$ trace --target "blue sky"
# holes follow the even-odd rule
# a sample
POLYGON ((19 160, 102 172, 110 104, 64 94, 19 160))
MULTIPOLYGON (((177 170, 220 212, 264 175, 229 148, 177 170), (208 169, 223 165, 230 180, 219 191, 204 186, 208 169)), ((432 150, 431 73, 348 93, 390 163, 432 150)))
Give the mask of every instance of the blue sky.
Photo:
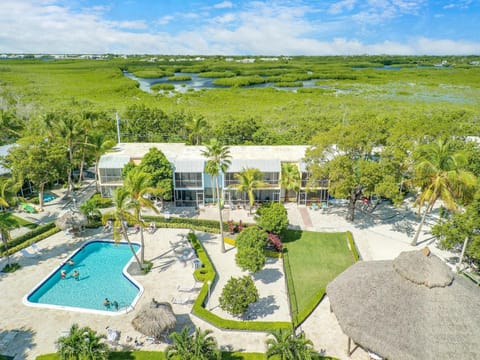
POLYGON ((480 0, 451 0, 447 1, 413 0, 329 0, 325 1, 289 0, 267 1, 149 0, 0 0, 0 53, 86 53, 232 55, 344 55, 367 54, 444 55, 480 54, 480 0))

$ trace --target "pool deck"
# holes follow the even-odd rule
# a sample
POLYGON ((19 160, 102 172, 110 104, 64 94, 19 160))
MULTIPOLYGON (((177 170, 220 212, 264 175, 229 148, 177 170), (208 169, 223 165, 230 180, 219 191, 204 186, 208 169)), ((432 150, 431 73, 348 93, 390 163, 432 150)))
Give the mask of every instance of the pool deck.
MULTIPOLYGON (((198 287, 189 293, 178 292, 177 285, 188 287, 194 285, 193 267, 190 262, 185 266, 174 257, 169 241, 177 241, 180 234, 185 234, 187 230, 177 229, 159 229, 153 234, 145 233, 146 248, 144 256, 155 264, 149 275, 134 276, 144 286, 145 291, 134 310, 128 314, 116 316, 108 316, 25 306, 21 299, 76 249, 86 241, 111 237, 98 230, 88 230, 83 237, 66 237, 63 231, 38 243, 44 249, 38 258, 25 258, 18 253, 11 256, 11 260, 21 263, 22 268, 11 274, 0 274, 0 310, 3 315, 0 319, 0 353, 15 356, 15 360, 34 359, 39 355, 55 351, 55 341, 74 323, 92 328, 100 333, 106 334, 106 326, 121 331, 120 345, 125 348, 132 347, 124 341, 127 336, 143 340, 144 336, 134 330, 131 323, 139 308, 154 298, 158 301, 171 302, 172 298, 188 295, 193 299, 198 293, 198 287), (15 336, 2 348, 2 338, 15 331, 15 336)), ((345 207, 330 207, 327 212, 318 211, 289 204, 287 208, 291 227, 316 231, 352 231, 361 254, 365 260, 393 259, 402 251, 416 249, 409 245, 418 221, 411 208, 397 209, 386 207, 373 214, 358 212, 358 220, 354 224, 344 221, 345 207)), ((329 305, 327 296, 300 327, 313 342, 316 350, 326 350, 326 354, 342 359, 367 360, 369 355, 359 348, 349 357, 346 353, 347 337, 343 334, 333 313, 329 312, 329 305)), ((267 269, 254 277, 264 305, 256 315, 258 320, 273 321, 288 320, 289 315, 287 295, 281 259, 267 263, 267 269)), ((194 325, 213 330, 213 334, 222 348, 239 351, 264 352, 267 334, 241 331, 222 331, 191 315, 192 302, 185 305, 172 304, 177 318, 177 331, 185 325, 194 325)), ((235 249, 229 249, 224 255, 220 251, 218 236, 197 232, 220 275, 218 282, 212 289, 207 307, 220 316, 229 317, 218 306, 218 298, 223 285, 230 277, 242 274, 234 262, 235 249)), ((173 215, 217 219, 216 207, 207 207, 198 213, 190 209, 169 209, 173 215)), ((240 220, 252 223, 252 217, 244 209, 224 211, 224 219, 240 220)), ((147 350, 162 350, 167 344, 146 344, 141 348, 147 350)), ((429 243, 428 223, 417 249, 429 243)), ((446 260, 451 254, 441 251, 431 244, 431 250, 446 260)), ((49 217, 58 215, 51 206, 49 217)), ((139 242, 139 234, 134 234, 131 240, 139 242)), ((1 258, 0 267, 4 266, 6 259, 1 258)))

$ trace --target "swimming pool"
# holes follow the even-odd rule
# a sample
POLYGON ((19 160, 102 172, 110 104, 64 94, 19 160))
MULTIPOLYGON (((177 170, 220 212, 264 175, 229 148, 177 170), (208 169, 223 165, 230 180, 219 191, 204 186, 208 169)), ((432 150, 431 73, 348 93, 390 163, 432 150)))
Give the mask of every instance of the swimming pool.
MULTIPOLYGON (((37 306, 87 312, 98 312, 111 315, 126 313, 131 310, 143 292, 143 287, 127 274, 126 269, 128 265, 132 260, 133 255, 128 244, 123 242, 116 244, 111 241, 90 241, 77 250, 63 263, 50 274, 24 298, 24 303, 31 306, 37 306), (103 306, 106 298, 110 300, 111 305, 107 307, 103 306), (78 281, 74 276, 75 271, 79 272, 78 281), (66 274, 65 278, 61 278, 63 270, 66 274), (118 309, 114 306, 114 302, 118 302, 118 309)), ((133 246, 136 252, 140 249, 140 245, 134 242, 133 246)))
POLYGON ((56 197, 55 195, 47 193, 44 193, 43 196, 43 200, 44 202, 48 202, 53 201, 56 197))

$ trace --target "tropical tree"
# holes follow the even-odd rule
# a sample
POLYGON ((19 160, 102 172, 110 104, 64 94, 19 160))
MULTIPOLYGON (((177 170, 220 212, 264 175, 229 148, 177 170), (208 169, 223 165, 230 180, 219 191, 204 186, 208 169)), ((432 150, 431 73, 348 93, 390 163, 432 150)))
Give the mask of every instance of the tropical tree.
POLYGON ((225 249, 223 233, 223 228, 222 209, 223 205, 220 196, 219 178, 220 174, 224 174, 228 168, 231 163, 230 159, 231 157, 229 147, 222 145, 216 141, 212 141, 210 145, 206 149, 202 151, 202 155, 207 158, 207 162, 205 170, 215 181, 215 187, 217 192, 218 198, 219 221, 220 229, 220 240, 221 252, 224 253, 225 249))
POLYGON ((108 137, 102 132, 92 132, 88 140, 90 145, 89 149, 93 154, 94 159, 95 163, 95 177, 96 191, 99 192, 99 183, 98 174, 100 157, 115 146, 116 142, 108 137))
POLYGON ((245 313, 249 305, 259 300, 259 294, 257 289, 251 276, 247 275, 239 278, 231 277, 227 282, 222 291, 219 301, 219 305, 222 310, 226 311, 235 316, 241 315, 245 313))
MULTIPOLYGON (((129 210, 131 209, 131 199, 130 194, 124 187, 120 187, 115 190, 113 195, 113 199, 115 206, 113 214, 114 220, 113 233, 113 237, 115 242, 119 242, 123 236, 129 245, 130 249, 136 260, 141 271, 143 270, 143 264, 142 260, 138 257, 136 252, 128 236, 127 227, 127 221, 135 222, 137 220, 134 215, 131 214, 129 210)), ((106 214, 107 219, 111 214, 106 214)))
POLYGON ((22 183, 27 179, 36 186, 38 192, 39 206, 43 209, 43 195, 45 187, 47 184, 58 179, 61 171, 65 166, 65 161, 64 150, 60 144, 47 138, 36 136, 20 138, 16 146, 12 147, 5 159, 6 166, 11 169, 13 177, 17 183, 22 183))
POLYGON ((378 149, 385 149, 388 131, 386 120, 369 117, 346 121, 331 128, 327 131, 323 131, 313 138, 312 147, 307 150, 306 157, 308 168, 311 174, 310 187, 315 188, 320 180, 329 179, 329 194, 338 198, 348 198, 349 204, 346 219, 354 222, 356 204, 358 200, 371 195, 384 196, 392 200, 397 204, 401 203, 403 196, 399 189, 402 177, 400 171, 392 171, 392 163, 394 169, 400 169, 399 159, 391 158, 387 159, 382 158, 383 153, 378 149))
POLYGON ((144 263, 144 246, 145 246, 143 229, 145 225, 141 217, 141 212, 142 208, 151 209, 158 214, 158 210, 154 204, 147 195, 154 190, 150 187, 151 181, 151 177, 140 169, 137 167, 130 171, 127 175, 124 182, 124 187, 126 191, 130 196, 131 202, 130 200, 129 207, 133 210, 136 223, 138 224, 140 229, 141 245, 140 259, 142 264, 144 263))
POLYGON ((189 144, 200 145, 201 143, 203 133, 204 132, 207 125, 206 119, 202 116, 201 115, 199 116, 193 117, 190 121, 185 124, 186 128, 189 134, 188 135, 189 144))
POLYGON ((293 163, 282 162, 280 182, 281 187, 285 189, 285 202, 289 202, 289 192, 292 190, 298 193, 301 185, 301 181, 300 172, 297 165, 293 163))
POLYGON ((190 360, 217 360, 221 359, 221 354, 217 347, 216 339, 211 335, 213 331, 209 330, 202 331, 200 328, 196 328, 193 334, 189 334, 190 330, 189 327, 184 327, 180 333, 175 332, 171 334, 172 344, 168 345, 165 351, 165 355, 167 359, 190 360))
POLYGON ((266 343, 267 345, 267 351, 266 353, 267 359, 275 358, 281 360, 309 360, 314 359, 316 354, 314 350, 312 341, 306 338, 304 333, 302 331, 299 335, 295 335, 292 330, 278 329, 271 332, 272 338, 267 339, 266 343))
POLYGON ((415 235, 411 243, 412 247, 416 245, 427 215, 432 209, 439 198, 448 210, 454 211, 458 211, 458 202, 468 203, 472 199, 477 187, 477 178, 470 172, 464 170, 467 165, 465 154, 461 152, 455 152, 451 142, 440 139, 435 142, 430 143, 419 147, 416 159, 414 179, 415 183, 419 186, 420 192, 415 203, 418 207, 418 213, 420 214, 423 207, 425 206, 424 212, 415 235))
POLYGON ((7 264, 10 265, 10 259, 8 249, 8 243, 11 239, 10 231, 15 228, 19 228, 20 226, 17 220, 8 213, 0 213, 0 235, 1 241, 3 245, 4 254, 6 254, 7 260, 7 264))
POLYGON ((262 172, 256 168, 247 168, 249 167, 243 169, 238 173, 235 174, 235 179, 239 180, 239 184, 231 185, 238 191, 246 192, 248 196, 250 205, 249 210, 251 215, 253 206, 255 201, 254 190, 259 188, 265 186, 265 184, 262 180, 263 176, 262 172))
POLYGON ((288 215, 286 210, 283 204, 272 202, 261 204, 257 211, 255 217, 258 226, 269 233, 280 234, 288 228, 288 215))
POLYGON ((109 355, 109 347, 103 340, 107 337, 104 335, 99 335, 93 330, 88 327, 80 328, 78 324, 73 324, 70 329, 68 335, 59 338, 56 342, 57 348, 58 348, 57 353, 62 360, 107 360, 109 355))
POLYGON ((82 148, 84 137, 84 130, 83 123, 77 114, 67 112, 48 113, 45 119, 47 128, 51 136, 63 145, 67 153, 67 195, 74 189, 73 178, 73 171, 79 152, 82 148))

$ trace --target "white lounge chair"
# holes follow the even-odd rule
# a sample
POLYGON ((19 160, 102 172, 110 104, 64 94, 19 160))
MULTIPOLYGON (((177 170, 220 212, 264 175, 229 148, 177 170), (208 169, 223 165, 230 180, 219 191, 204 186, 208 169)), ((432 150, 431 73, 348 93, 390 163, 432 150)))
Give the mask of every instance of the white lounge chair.
POLYGON ((41 248, 37 243, 33 243, 30 245, 30 249, 31 247, 33 251, 37 253, 41 253, 43 249, 44 248, 41 248))
POLYGON ((21 249, 20 252, 24 257, 29 258, 35 258, 39 255, 36 253, 31 253, 29 252, 25 249, 21 249))
POLYGON ((193 291, 196 287, 196 285, 194 284, 185 286, 185 285, 178 284, 177 286, 177 290, 181 292, 189 292, 193 291))
POLYGON ((173 303, 171 304, 187 305, 190 301, 191 300, 189 296, 185 297, 174 297, 171 302, 173 303))

